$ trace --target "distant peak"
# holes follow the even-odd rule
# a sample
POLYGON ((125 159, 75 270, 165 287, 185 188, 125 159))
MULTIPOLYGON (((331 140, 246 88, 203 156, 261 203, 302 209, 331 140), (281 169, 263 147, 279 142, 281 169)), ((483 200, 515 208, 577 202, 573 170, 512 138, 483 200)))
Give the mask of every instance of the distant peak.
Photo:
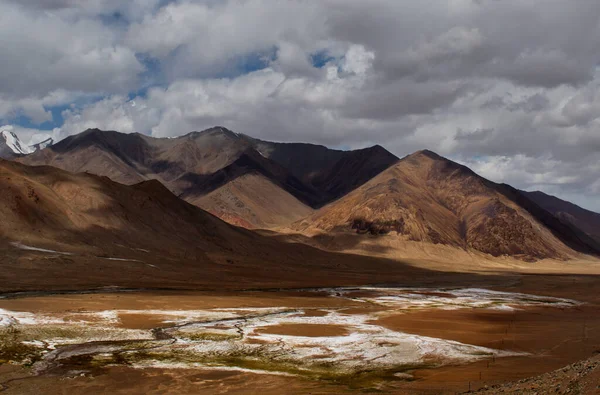
POLYGON ((139 136, 146 137, 152 137, 135 132, 127 133, 114 130, 106 130, 95 128, 89 128, 84 131, 78 134, 69 136, 68 138, 76 138, 76 139, 85 137, 104 138, 130 138, 134 136, 139 137, 139 136))
POLYGON ((100 133, 104 133, 107 132, 98 128, 89 128, 85 130, 82 134, 91 134, 100 133))
POLYGON ((22 155, 31 154, 34 150, 27 146, 22 143, 17 135, 13 131, 9 130, 4 130, 0 132, 0 135, 4 141, 4 144, 15 154, 22 155))
POLYGON ((239 133, 234 132, 224 127, 220 126, 216 126, 199 132, 197 131, 188 134, 187 136, 194 137, 198 136, 211 135, 215 136, 220 135, 226 136, 226 137, 234 139, 240 139, 243 135, 239 133))
POLYGON ((71 137, 78 140, 84 138, 100 138, 100 136, 104 136, 109 134, 110 133, 117 133, 119 132, 102 130, 97 128, 89 128, 84 131, 78 134, 73 135, 68 137, 71 137))
POLYGON ((438 154, 432 151, 427 149, 422 149, 424 150, 420 150, 411 155, 412 156, 425 156, 434 159, 446 159, 444 158, 438 154))
POLYGON ((382 151, 387 151, 385 148, 380 145, 377 144, 377 145, 370 146, 363 149, 363 150, 368 151, 366 150, 371 151, 379 152, 382 151))
POLYGON ((435 161, 443 161, 452 162, 446 158, 443 157, 432 151, 427 149, 423 149, 415 152, 403 158, 405 159, 418 160, 416 161, 428 159, 435 161))
POLYGON ((46 148, 54 144, 54 139, 51 137, 49 137, 45 139, 36 143, 30 145, 30 149, 31 148, 35 150, 41 150, 46 148))

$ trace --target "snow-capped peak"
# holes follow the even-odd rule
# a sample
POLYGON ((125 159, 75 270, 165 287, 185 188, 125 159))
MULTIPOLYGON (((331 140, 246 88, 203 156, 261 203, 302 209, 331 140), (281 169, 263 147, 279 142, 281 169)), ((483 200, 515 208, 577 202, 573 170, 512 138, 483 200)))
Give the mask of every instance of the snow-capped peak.
POLYGON ((28 147, 33 151, 35 151, 44 149, 54 144, 54 140, 50 137, 49 137, 44 140, 34 144, 32 144, 28 147))
POLYGON ((22 143, 18 137, 14 132, 5 130, 0 132, 0 135, 3 139, 7 147, 11 150, 16 154, 21 154, 25 155, 34 152, 35 150, 22 143))

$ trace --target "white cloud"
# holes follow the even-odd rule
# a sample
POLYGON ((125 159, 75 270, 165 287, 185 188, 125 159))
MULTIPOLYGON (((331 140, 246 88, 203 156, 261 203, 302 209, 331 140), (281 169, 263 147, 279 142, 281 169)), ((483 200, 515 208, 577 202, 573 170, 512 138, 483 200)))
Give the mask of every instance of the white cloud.
POLYGON ((600 211, 600 206, 596 197, 600 191, 600 184, 596 175, 600 172, 600 153, 584 159, 585 166, 571 164, 554 159, 549 156, 537 157, 529 157, 524 155, 484 157, 477 159, 471 159, 460 161, 482 176, 497 182, 504 182, 515 185, 528 190, 541 190, 576 203, 593 210, 600 211))
POLYGON ((0 75, 0 94, 14 100, 24 99, 32 96, 43 97, 58 90, 67 91, 96 92, 126 92, 137 87, 137 77, 144 69, 133 51, 119 43, 119 34, 95 19, 79 18, 63 18, 50 12, 26 9, 9 3, 0 3, 0 51, 3 60, 0 75))
POLYGON ((404 0, 231 0, 123 1, 111 0, 13 0, 0 2, 0 49, 4 61, 0 76, 0 119, 7 124, 20 114, 38 123, 51 120, 50 107, 75 104, 63 112, 64 124, 52 134, 63 137, 91 127, 164 136, 178 135, 219 124, 261 138, 285 141, 308 141, 338 147, 358 147, 379 142, 400 156, 425 147, 467 162, 494 180, 510 182, 521 188, 545 188, 590 202, 600 186, 595 171, 600 161, 600 101, 597 94, 599 86, 600 3, 595 0, 579 0, 576 5, 560 0, 451 0, 441 6, 435 2, 404 0), (320 69, 311 64, 314 55, 322 56, 320 69), (131 94, 143 88, 144 95, 131 94))
POLYGON ((283 59, 294 46, 301 48, 305 54, 320 48, 320 40, 326 38, 325 15, 321 13, 322 8, 318 3, 295 0, 283 1, 252 0, 246 1, 206 2, 182 1, 167 5, 154 14, 148 15, 142 22, 133 24, 127 34, 126 41, 129 46, 139 52, 147 53, 163 61, 166 70, 172 79, 183 77, 201 77, 235 71, 235 61, 245 56, 267 51, 281 46, 283 59))

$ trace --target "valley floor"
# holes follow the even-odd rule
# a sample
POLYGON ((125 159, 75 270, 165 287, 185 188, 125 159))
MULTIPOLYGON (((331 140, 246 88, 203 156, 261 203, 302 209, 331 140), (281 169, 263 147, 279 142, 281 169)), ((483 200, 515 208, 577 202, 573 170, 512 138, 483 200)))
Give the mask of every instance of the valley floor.
POLYGON ((496 282, 478 282, 476 277, 437 274, 441 284, 451 279, 452 285, 353 287, 263 291, 172 291, 53 294, 0 298, 0 326, 4 340, 0 358, 5 362, 22 358, 20 364, 6 363, 0 366, 0 391, 9 394, 40 393, 60 394, 115 393, 259 393, 263 394, 379 392, 401 394, 420 393, 424 394, 455 393, 480 390, 520 393, 539 387, 538 393, 546 393, 540 381, 522 381, 589 358, 593 359, 574 367, 575 380, 562 380, 564 390, 578 388, 577 377, 582 378, 582 392, 597 390, 598 368, 593 357, 600 349, 600 277, 595 275, 531 274, 496 275, 496 282), (15 339, 10 348, 6 339, 15 339))

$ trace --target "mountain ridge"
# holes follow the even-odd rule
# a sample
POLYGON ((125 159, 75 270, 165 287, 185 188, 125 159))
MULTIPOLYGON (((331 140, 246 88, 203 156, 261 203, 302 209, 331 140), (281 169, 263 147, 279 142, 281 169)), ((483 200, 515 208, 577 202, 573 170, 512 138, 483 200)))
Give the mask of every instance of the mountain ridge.
MULTIPOLYGON (((202 197, 253 171, 266 178, 270 191, 291 203, 288 224, 299 218, 299 212, 306 213, 304 205, 314 209, 342 196, 395 162, 397 158, 381 147, 370 147, 364 150, 350 151, 331 150, 323 146, 300 143, 268 143, 218 126, 198 132, 193 132, 174 138, 156 138, 136 133, 130 134, 94 129, 89 129, 77 135, 70 136, 48 148, 18 159, 22 163, 33 165, 50 165, 74 172, 88 172, 107 176, 118 182, 133 184, 148 179, 158 179, 176 194, 196 204, 209 204, 202 197), (321 162, 328 165, 319 171, 321 162), (310 170, 311 176, 307 176, 306 168, 310 170), (301 162, 292 159, 303 157, 301 162)), ((269 223, 251 214, 246 218, 239 218, 235 223, 243 223, 249 227, 259 227, 269 223)), ((210 211, 215 209, 215 205, 225 207, 232 204, 221 199, 206 206, 200 206, 210 211)), ((237 203, 246 202, 251 206, 257 206, 245 196, 238 196, 237 203)), ((236 189, 239 194, 248 188, 236 189)), ((212 198, 225 195, 217 192, 212 198)), ((278 225, 286 222, 282 218, 278 225)))
POLYGON ((136 133, 130 134, 92 129, 70 137, 48 148, 17 159, 17 161, 32 164, 48 164, 76 172, 88 172, 105 176, 122 183, 131 185, 150 180, 157 180, 179 197, 237 226, 281 230, 290 228, 305 235, 351 233, 378 235, 395 234, 404 241, 448 246, 466 251, 477 251, 496 257, 507 255, 530 261, 548 258, 568 259, 577 253, 600 255, 600 242, 573 222, 567 221, 542 207, 527 195, 506 184, 497 184, 478 175, 468 167, 445 158, 430 150, 421 150, 399 159, 379 145, 352 151, 331 150, 324 146, 302 143, 274 143, 256 139, 219 126, 174 138, 156 138, 136 133))
POLYGON ((556 217, 562 222, 576 227, 580 229, 595 240, 600 243, 600 214, 584 208, 572 203, 551 195, 545 193, 541 191, 535 191, 531 192, 521 191, 533 201, 556 217))
POLYGON ((83 173, 74 174, 51 166, 32 166, 0 159, 0 247, 3 269, 0 275, 0 291, 8 292, 125 289, 176 289, 235 290, 255 288, 333 286, 383 282, 392 277, 401 280, 413 273, 427 274, 427 270, 411 268, 399 262, 377 258, 334 254, 301 244, 284 243, 252 231, 231 225, 176 196, 158 180, 148 180, 132 185, 119 184, 106 177, 83 173))
POLYGON ((518 256, 525 260, 533 261, 546 258, 569 259, 573 252, 600 255, 600 245, 574 227, 568 226, 508 185, 494 183, 481 177, 467 167, 442 157, 430 151, 424 150, 407 156, 360 187, 338 200, 324 207, 311 216, 294 224, 293 229, 309 235, 326 234, 330 235, 356 233, 376 236, 391 235, 408 242, 412 241, 453 246, 460 249, 478 251, 497 257, 505 255, 518 256))

